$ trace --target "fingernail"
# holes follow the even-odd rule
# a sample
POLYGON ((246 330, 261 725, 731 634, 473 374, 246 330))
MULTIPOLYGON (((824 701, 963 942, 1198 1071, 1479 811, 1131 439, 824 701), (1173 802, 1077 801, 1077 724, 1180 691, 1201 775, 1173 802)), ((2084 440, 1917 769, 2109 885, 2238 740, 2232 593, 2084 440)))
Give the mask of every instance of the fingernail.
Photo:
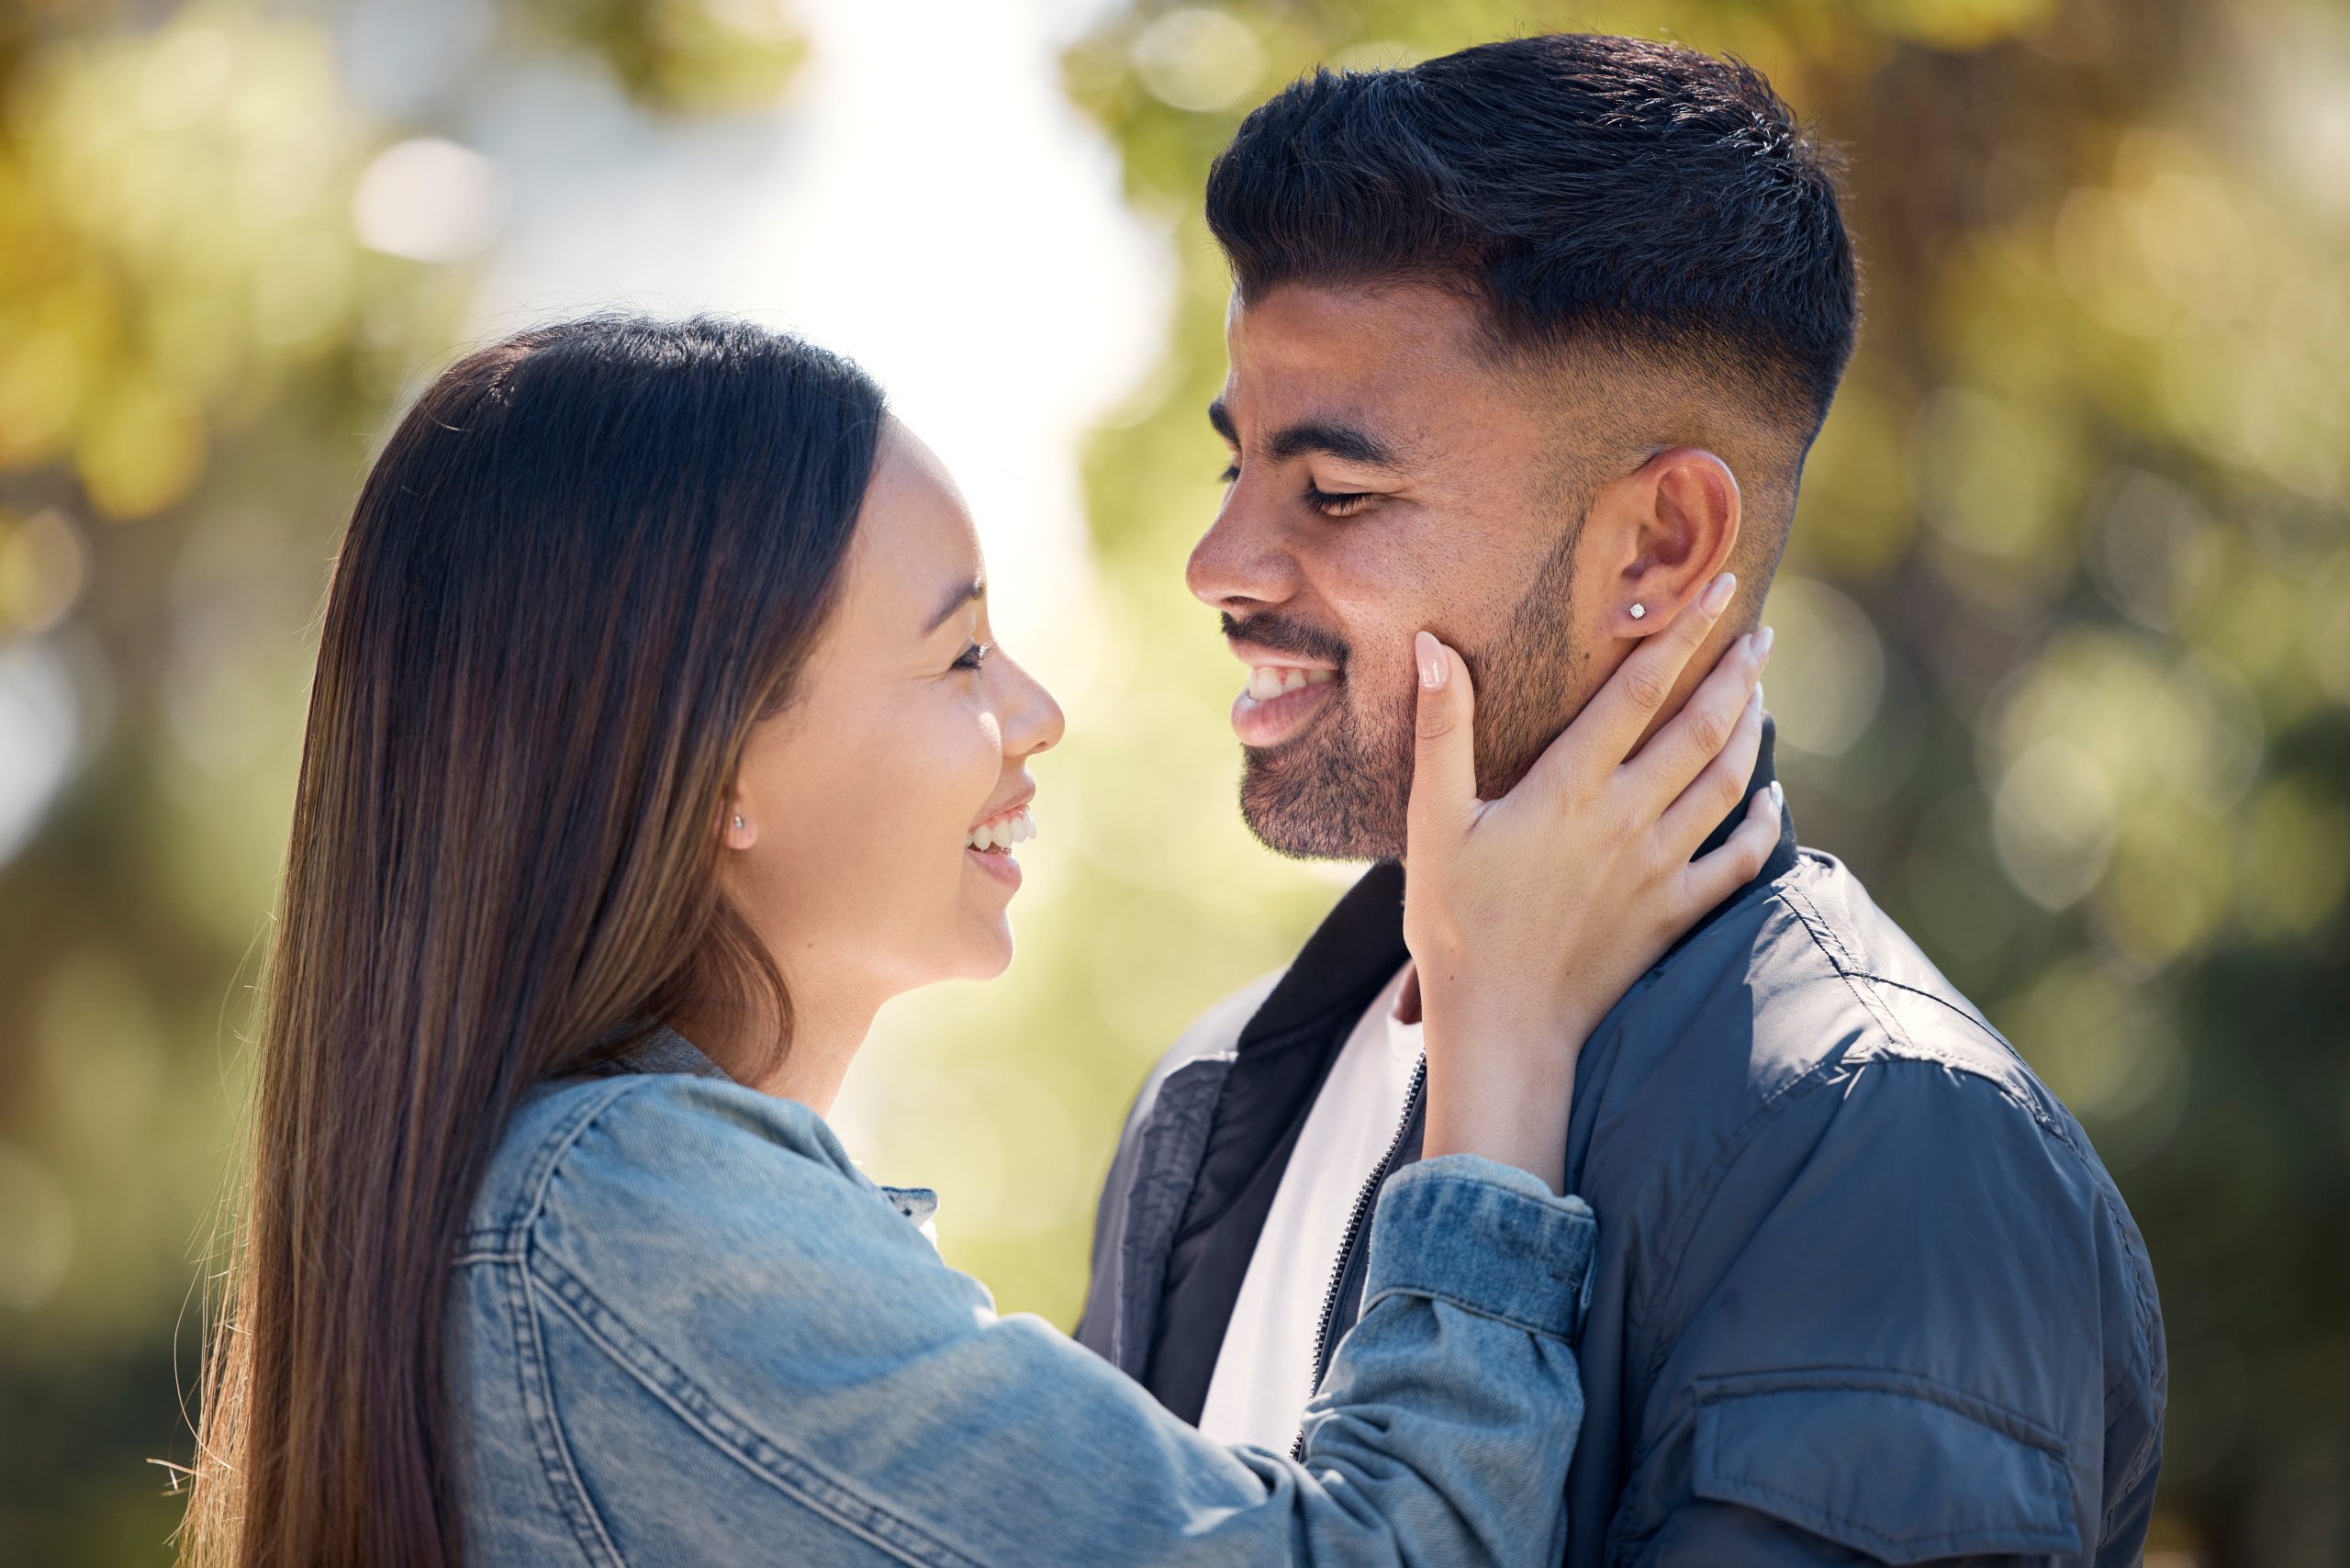
POLYGON ((1755 655, 1759 663, 1769 659, 1774 639, 1774 629, 1766 625, 1755 633, 1755 655))
POLYGON ((1708 617, 1718 617, 1726 607, 1735 589, 1737 579, 1734 573, 1724 572, 1709 585, 1701 600, 1701 607, 1708 617))
POLYGON ((1785 810, 1784 790, 1782 783, 1774 778, 1769 787, 1769 791, 1775 812, 1783 817, 1785 810))
POLYGON ((1449 668, 1444 651, 1437 639, 1427 632, 1423 631, 1416 634, 1416 652, 1421 682, 1424 688, 1433 690, 1442 689, 1449 680, 1449 668))

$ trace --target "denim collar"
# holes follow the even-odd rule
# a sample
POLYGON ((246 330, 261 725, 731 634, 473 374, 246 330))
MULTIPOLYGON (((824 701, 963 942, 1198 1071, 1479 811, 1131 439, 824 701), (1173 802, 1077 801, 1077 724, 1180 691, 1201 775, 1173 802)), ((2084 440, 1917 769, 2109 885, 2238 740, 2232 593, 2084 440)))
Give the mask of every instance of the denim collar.
POLYGON ((729 1076, 716 1063, 675 1030, 664 1024, 641 1043, 582 1070, 602 1077, 638 1073, 671 1073, 725 1080, 729 1076))

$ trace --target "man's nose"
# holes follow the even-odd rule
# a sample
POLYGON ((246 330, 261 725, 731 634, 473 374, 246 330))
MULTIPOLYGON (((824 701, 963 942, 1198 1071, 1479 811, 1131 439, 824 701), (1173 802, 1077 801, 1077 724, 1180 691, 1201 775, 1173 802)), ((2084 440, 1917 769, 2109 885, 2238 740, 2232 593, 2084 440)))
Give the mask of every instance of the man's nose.
POLYGON ((1236 484, 1210 527, 1196 543, 1186 564, 1186 580, 1193 595, 1211 607, 1226 610, 1251 604, 1279 604, 1295 596, 1299 584, 1298 565, 1280 527, 1236 484))

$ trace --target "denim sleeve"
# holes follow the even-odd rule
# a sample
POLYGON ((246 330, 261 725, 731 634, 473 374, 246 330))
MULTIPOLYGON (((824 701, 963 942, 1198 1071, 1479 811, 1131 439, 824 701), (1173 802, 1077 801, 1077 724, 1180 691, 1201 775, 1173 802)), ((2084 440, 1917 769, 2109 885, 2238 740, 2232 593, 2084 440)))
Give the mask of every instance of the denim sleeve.
POLYGON ((1555 1564, 1565 1536, 1561 1498, 1583 1408, 1570 1337, 1595 1232, 1588 1208, 1510 1169, 1460 1156, 1416 1166, 1391 1182, 1372 1221, 1369 1310, 1340 1348, 1311 1418, 1305 1461, 1214 1444, 1161 1408, 1141 1387, 1035 1316, 999 1316, 979 1283, 952 1269, 856 1174, 814 1156, 746 1092, 689 1084, 624 1096, 597 1118, 551 1182, 530 1244, 530 1288, 543 1372, 549 1484, 573 1489, 563 1505, 620 1562, 806 1562, 1087 1568, 1113 1564, 1555 1564))
POLYGON ((2134 1230, 2106 1197, 2078 1130, 1980 1078, 1931 1060, 1879 1061, 1773 1108, 1681 1229, 1686 1239, 1643 1309, 1651 1342, 1632 1344, 1628 1358, 1655 1377, 1617 1528, 1620 1561, 1646 1565, 1914 1562, 2117 1564, 2136 1562, 2159 1449, 2159 1327, 2134 1230))

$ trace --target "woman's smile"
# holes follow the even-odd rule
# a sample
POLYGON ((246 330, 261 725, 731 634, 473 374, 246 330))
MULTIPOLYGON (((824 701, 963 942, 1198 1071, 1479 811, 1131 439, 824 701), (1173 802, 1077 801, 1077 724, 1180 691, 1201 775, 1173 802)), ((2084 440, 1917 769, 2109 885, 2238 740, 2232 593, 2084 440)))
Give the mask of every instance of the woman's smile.
POLYGON ((1034 795, 1033 786, 1008 805, 998 808, 971 830, 964 844, 965 852, 982 870, 1017 889, 1023 872, 1012 854, 1013 847, 1035 838, 1038 830, 1029 806, 1034 795))

